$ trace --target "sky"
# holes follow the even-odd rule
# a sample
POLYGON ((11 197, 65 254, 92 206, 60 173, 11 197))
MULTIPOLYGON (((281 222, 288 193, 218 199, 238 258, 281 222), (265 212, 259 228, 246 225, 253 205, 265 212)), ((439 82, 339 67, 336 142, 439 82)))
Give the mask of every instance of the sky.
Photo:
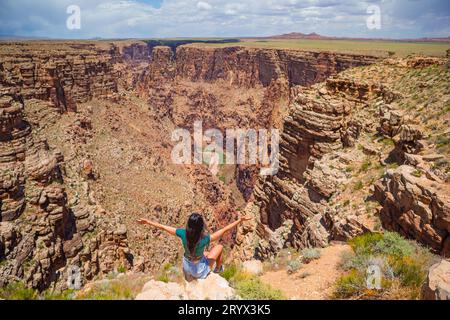
POLYGON ((353 0, 210 0, 78 0, 0 0, 0 36, 16 36, 77 39, 102 38, 159 38, 182 37, 245 37, 266 36, 294 32, 310 33, 314 32, 329 36, 380 38, 394 38, 445 37, 450 36, 450 0, 369 0, 365 1, 353 0), (70 6, 79 8, 79 17, 74 10, 67 11, 70 6), (372 21, 380 21, 375 25, 366 23, 372 21), (380 16, 373 17, 378 11, 380 16), (72 24, 67 24, 68 18, 72 24))

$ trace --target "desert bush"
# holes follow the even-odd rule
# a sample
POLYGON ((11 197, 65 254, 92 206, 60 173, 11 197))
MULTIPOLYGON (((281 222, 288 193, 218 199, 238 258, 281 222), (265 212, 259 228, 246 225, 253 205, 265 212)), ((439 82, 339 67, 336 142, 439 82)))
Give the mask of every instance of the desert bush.
POLYGON ((356 298, 379 299, 377 298, 416 299, 420 296, 420 290, 425 280, 427 270, 431 264, 433 256, 429 251, 413 241, 407 240, 400 235, 394 232, 387 232, 383 233, 369 233, 356 237, 349 241, 351 247, 353 252, 347 252, 342 254, 339 268, 347 272, 336 282, 334 297, 339 299, 356 298), (374 265, 378 266, 381 274, 381 288, 377 289, 368 289, 366 283, 368 267, 374 265))
POLYGON ((238 294, 242 299, 249 300, 281 300, 284 298, 282 293, 279 289, 274 289, 270 286, 261 282, 257 277, 251 277, 247 279, 242 281, 241 281, 236 284, 235 288, 238 294))
POLYGON ((238 270, 236 265, 232 264, 234 265, 232 265, 225 267, 225 269, 220 275, 228 281, 230 281, 236 274, 238 270))
POLYGON ((364 185, 362 181, 360 179, 354 186, 354 191, 357 191, 363 189, 364 185))
POLYGON ((287 267, 287 272, 290 274, 294 273, 299 270, 302 266, 302 262, 297 259, 296 259, 288 262, 287 267))
POLYGON ((320 250, 315 248, 306 248, 301 251, 302 258, 303 262, 308 263, 312 261, 312 260, 319 259, 321 255, 320 250))
POLYGON ((75 292, 76 291, 68 289, 70 290, 59 291, 47 290, 42 293, 41 297, 45 300, 71 300, 75 298, 75 292))
POLYGON ((6 300, 34 300, 38 298, 38 293, 36 290, 26 287, 26 285, 22 282, 13 282, 0 289, 0 298, 6 300))
POLYGON ((234 288, 239 296, 243 299, 254 300, 280 300, 284 298, 281 291, 273 288, 269 285, 262 282, 258 276, 250 274, 244 271, 240 267, 232 265, 225 269, 225 271, 220 275, 229 281, 230 286, 234 288))
POLYGON ((369 160, 365 160, 362 164, 360 170, 360 172, 367 172, 372 165, 372 162, 369 160))
POLYGON ((113 281, 99 285, 95 285, 88 293, 80 299, 87 300, 129 300, 134 299, 134 295, 130 287, 126 286, 124 283, 113 281))

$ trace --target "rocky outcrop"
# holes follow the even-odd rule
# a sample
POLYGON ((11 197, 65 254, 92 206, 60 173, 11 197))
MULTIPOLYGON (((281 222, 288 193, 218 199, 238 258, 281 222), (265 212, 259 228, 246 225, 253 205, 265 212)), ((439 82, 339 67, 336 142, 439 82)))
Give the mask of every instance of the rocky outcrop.
POLYGON ((421 298, 424 300, 450 300, 450 261, 446 260, 442 260, 442 261, 434 265, 429 269, 427 279, 422 288, 422 294, 421 298))
POLYGON ((380 213, 380 217, 384 227, 389 230, 397 231, 407 237, 416 239, 446 257, 450 257, 450 202, 448 185, 431 180, 423 173, 411 166, 404 165, 394 170, 388 170, 383 179, 375 184, 375 197, 383 206, 380 213))
MULTIPOLYGON (((356 220, 346 217, 341 220, 338 215, 329 208, 328 201, 338 190, 338 185, 346 180, 342 171, 329 168, 333 158, 339 158, 336 153, 348 142, 348 130, 353 126, 350 114, 365 99, 359 95, 356 101, 351 91, 349 99, 335 95, 325 87, 303 90, 295 99, 291 106, 289 115, 285 118, 280 143, 280 169, 277 175, 261 179, 254 192, 256 203, 260 209, 260 223, 257 228, 258 235, 262 240, 257 248, 257 255, 264 258, 288 244, 296 247, 325 246, 331 238, 346 238, 365 231, 364 227, 358 224, 356 220), (327 154, 334 154, 331 159, 327 154)), ((358 137, 358 130, 352 129, 353 140, 358 137)))
POLYGON ((167 283, 159 281, 151 280, 145 284, 140 294, 136 295, 136 300, 229 300, 238 298, 233 288, 231 288, 226 280, 213 272, 205 279, 201 279, 181 284, 171 282, 167 283))
POLYGON ((36 99, 50 101, 62 111, 76 110, 76 103, 85 102, 93 98, 109 98, 117 91, 117 73, 113 68, 113 58, 117 58, 113 47, 102 49, 93 44, 61 43, 57 50, 49 42, 44 43, 2 43, 0 50, 0 84, 4 90, 9 88, 14 93, 19 93, 26 99, 36 99))

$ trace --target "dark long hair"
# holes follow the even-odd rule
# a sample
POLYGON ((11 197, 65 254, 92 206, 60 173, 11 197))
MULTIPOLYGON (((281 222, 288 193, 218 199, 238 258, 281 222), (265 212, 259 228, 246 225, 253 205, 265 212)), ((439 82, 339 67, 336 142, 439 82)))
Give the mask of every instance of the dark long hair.
POLYGON ((187 223, 186 230, 187 245, 191 255, 195 255, 195 250, 197 245, 204 234, 205 226, 204 220, 201 214, 195 213, 190 215, 187 223))

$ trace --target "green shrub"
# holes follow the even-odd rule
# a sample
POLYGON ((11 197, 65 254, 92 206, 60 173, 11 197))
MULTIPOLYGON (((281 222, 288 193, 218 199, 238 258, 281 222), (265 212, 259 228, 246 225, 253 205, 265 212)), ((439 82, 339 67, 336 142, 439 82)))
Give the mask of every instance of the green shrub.
POLYGON ((225 269, 220 275, 228 281, 229 281, 235 276, 238 271, 237 266, 235 265, 229 265, 231 266, 227 266, 225 269))
POLYGON ((362 164, 360 170, 362 172, 367 172, 372 165, 372 162, 369 160, 365 160, 362 164))
POLYGON ((381 254, 388 255, 392 255, 396 257, 400 257, 411 256, 415 252, 417 245, 414 245, 412 241, 407 240, 397 233, 393 232, 385 232, 381 240, 374 244, 374 251, 381 254))
POLYGON ((365 274, 362 273, 355 269, 353 269, 347 274, 339 278, 336 283, 336 287, 335 291, 333 295, 334 298, 342 299, 349 298, 355 295, 364 290, 366 285, 365 274))
POLYGON ((299 270, 302 266, 302 263, 297 259, 293 260, 292 260, 287 263, 287 272, 290 274, 294 273, 299 270))
POLYGON ((162 273, 164 274, 159 275, 157 279, 157 281, 159 281, 167 283, 169 282, 169 277, 167 273, 162 273))
POLYGON ((350 240, 349 243, 353 250, 357 255, 367 255, 372 254, 372 248, 374 244, 375 244, 383 238, 383 235, 379 233, 366 233, 366 234, 359 236, 356 237, 350 240))
POLYGON ((238 294, 242 299, 249 300, 280 300, 284 299, 282 292, 278 289, 274 289, 270 286, 261 282, 262 281, 255 277, 251 277, 251 278, 238 282, 236 286, 236 290, 238 294))
POLYGON ((0 298, 6 300, 34 300, 38 298, 38 292, 35 290, 31 288, 26 287, 26 285, 22 282, 12 282, 14 283, 10 283, 6 286, 5 287, 0 289, 0 298))
POLYGON ((358 181, 354 186, 353 190, 354 189, 356 191, 363 189, 364 186, 362 181, 358 181))
POLYGON ((422 285, 426 278, 426 268, 413 259, 408 257, 402 257, 401 259, 397 259, 393 261, 391 261, 395 274, 399 276, 402 285, 407 286, 419 288, 422 285))
POLYGON ((321 255, 320 250, 319 250, 315 248, 306 248, 301 251, 302 259, 305 263, 308 263, 313 260, 318 259, 319 259, 321 255))
POLYGON ((44 300, 71 300, 75 298, 75 292, 76 291, 68 289, 70 290, 58 291, 56 291, 48 290, 43 293, 42 296, 44 300))
POLYGON ((411 174, 416 177, 420 178, 422 175, 423 174, 421 170, 414 170, 411 174))
POLYGON ((381 140, 381 143, 385 145, 386 146, 394 146, 395 144, 393 140, 389 138, 385 138, 381 140))
POLYGON ((340 270, 348 271, 336 283, 334 298, 350 298, 354 297, 361 298, 416 299, 420 296, 420 290, 426 278, 426 273, 433 260, 430 252, 413 241, 407 240, 400 235, 394 232, 387 232, 383 233, 369 233, 356 237, 349 241, 353 253, 343 253, 339 265, 340 270), (381 288, 378 290, 372 289, 368 289, 365 284, 368 267, 374 265, 378 266, 381 272, 381 288))

